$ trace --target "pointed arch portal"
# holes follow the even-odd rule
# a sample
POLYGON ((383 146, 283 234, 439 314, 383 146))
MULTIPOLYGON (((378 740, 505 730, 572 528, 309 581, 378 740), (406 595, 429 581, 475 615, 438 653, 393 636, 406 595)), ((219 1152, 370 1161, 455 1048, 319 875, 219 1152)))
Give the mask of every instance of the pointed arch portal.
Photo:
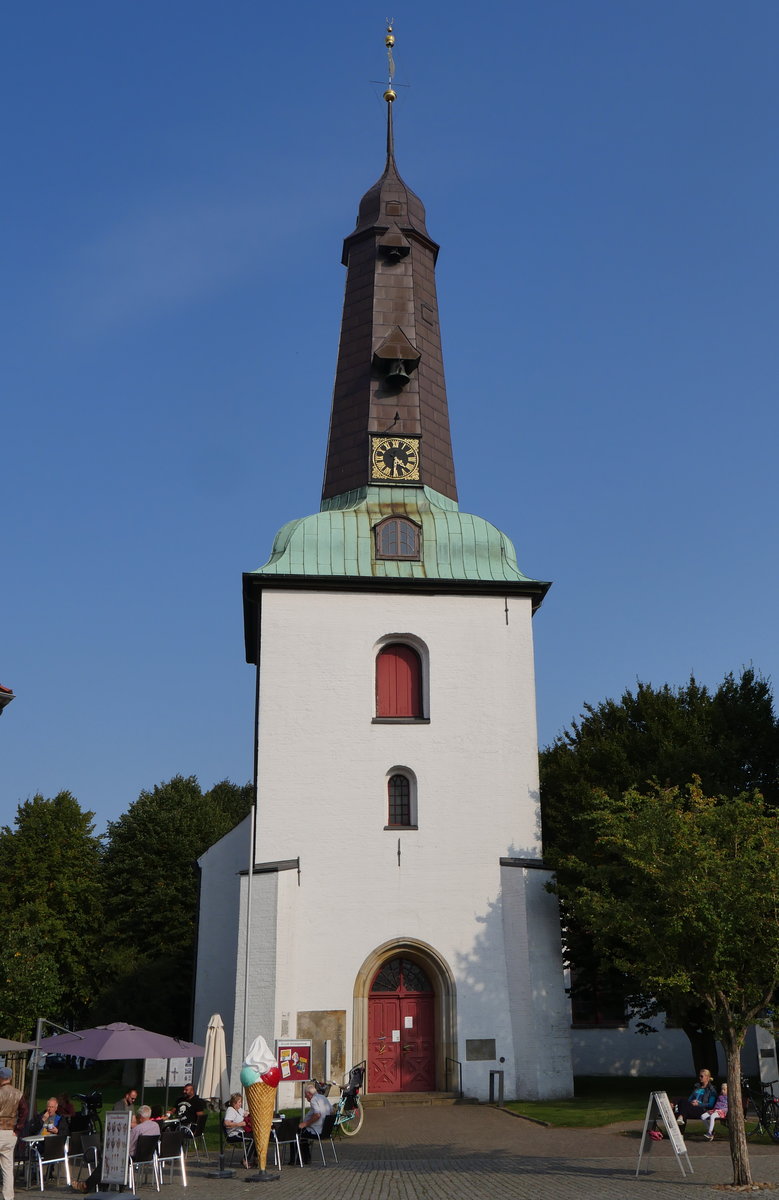
POLYGON ((456 1025, 454 980, 447 965, 429 946, 411 939, 384 944, 366 960, 358 976, 355 989, 355 1058, 363 1057, 367 1063, 367 1090, 372 1093, 430 1091, 443 1089, 447 1057, 453 1057, 453 1035, 456 1025))

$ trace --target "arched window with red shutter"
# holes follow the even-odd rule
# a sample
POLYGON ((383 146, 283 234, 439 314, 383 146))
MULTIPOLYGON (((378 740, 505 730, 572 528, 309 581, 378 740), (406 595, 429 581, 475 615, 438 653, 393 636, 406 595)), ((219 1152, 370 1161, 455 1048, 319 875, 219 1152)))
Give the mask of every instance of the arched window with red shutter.
POLYGON ((415 649, 404 643, 391 643, 381 648, 376 661, 376 718, 423 718, 422 667, 420 656, 415 649))

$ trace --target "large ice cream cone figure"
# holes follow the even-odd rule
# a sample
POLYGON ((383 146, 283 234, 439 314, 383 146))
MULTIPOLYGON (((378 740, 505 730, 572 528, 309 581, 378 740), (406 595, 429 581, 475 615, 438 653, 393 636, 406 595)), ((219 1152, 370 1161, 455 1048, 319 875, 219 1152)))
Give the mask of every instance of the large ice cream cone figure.
POLYGON ((275 1058, 263 1037, 258 1036, 248 1050, 241 1072, 241 1081, 245 1088, 252 1121, 252 1129, 260 1172, 251 1178, 252 1182, 279 1179, 278 1173, 267 1170, 267 1154, 275 1103, 277 1085, 280 1078, 280 1072, 275 1058))

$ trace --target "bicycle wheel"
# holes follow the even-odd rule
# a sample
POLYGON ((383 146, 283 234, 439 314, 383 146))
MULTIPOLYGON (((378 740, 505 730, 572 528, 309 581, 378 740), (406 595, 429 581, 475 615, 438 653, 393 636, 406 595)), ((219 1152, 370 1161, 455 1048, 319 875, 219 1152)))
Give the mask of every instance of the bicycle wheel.
POLYGON ((357 1096, 354 1109, 349 1113, 344 1116, 339 1126, 343 1133, 348 1136, 352 1136, 358 1133, 362 1126, 364 1114, 360 1098, 357 1096))
POLYGON ((747 1137, 751 1137, 763 1132, 763 1126, 761 1116, 761 1109, 752 1094, 744 1097, 745 1102, 744 1113, 745 1133, 747 1137))

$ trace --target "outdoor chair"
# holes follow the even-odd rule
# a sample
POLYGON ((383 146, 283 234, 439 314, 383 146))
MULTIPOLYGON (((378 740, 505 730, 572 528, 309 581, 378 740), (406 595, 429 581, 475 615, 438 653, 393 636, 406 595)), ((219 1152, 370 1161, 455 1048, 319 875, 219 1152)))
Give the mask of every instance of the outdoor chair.
POLYGON ((99 1133, 84 1133, 80 1135, 81 1143, 81 1154, 78 1169, 78 1178, 80 1178, 83 1168, 86 1167, 88 1173, 95 1169, 99 1160, 101 1145, 101 1139, 99 1133))
POLYGON ((77 1162, 79 1163, 83 1156, 82 1132, 71 1132, 68 1141, 68 1161, 71 1168, 75 1166, 77 1162))
POLYGON ((321 1134, 310 1128, 305 1131, 303 1136, 307 1136, 313 1143, 314 1139, 318 1143, 322 1159, 323 1166, 327 1165, 323 1146, 323 1142, 328 1141, 332 1149, 334 1161, 338 1163, 337 1155, 335 1145, 333 1138, 333 1133, 337 1117, 335 1113, 332 1113, 324 1118, 321 1134))
POLYGON ((240 1151, 242 1156, 242 1161, 251 1163, 254 1152, 254 1143, 253 1138, 250 1134, 246 1134, 244 1130, 239 1130, 236 1135, 232 1136, 225 1135, 224 1147, 229 1147, 231 1152, 230 1161, 230 1166, 232 1166, 236 1151, 240 1151))
POLYGON ((69 1189, 71 1182, 68 1154, 68 1138, 61 1135, 49 1135, 33 1144, 37 1160, 40 1190, 44 1191, 44 1173, 53 1173, 53 1167, 57 1166, 57 1181, 59 1184, 59 1176, 60 1164, 64 1165, 66 1181, 69 1189), (47 1167, 47 1172, 43 1169, 47 1167))
POLYGON ((282 1170, 282 1147, 287 1145, 296 1147, 298 1163, 302 1168, 303 1163, 298 1130, 300 1117, 284 1117, 278 1126, 272 1126, 271 1135, 275 1148, 276 1165, 278 1170, 282 1170))
POLYGON ((140 1174, 143 1170, 151 1169, 156 1189, 160 1191, 157 1162, 157 1152, 161 1139, 155 1135, 143 1135, 138 1137, 134 1151, 129 1160, 129 1180, 130 1190, 134 1193, 136 1172, 140 1174))
POLYGON ((181 1130, 170 1129, 162 1132, 157 1153, 157 1170, 160 1183, 164 1183, 164 1166, 169 1163, 170 1169, 170 1180, 172 1183, 174 1166, 178 1164, 181 1174, 182 1186, 187 1187, 185 1160, 183 1145, 183 1136, 181 1130))
POLYGON ((208 1161, 208 1150, 204 1134, 207 1120, 209 1114, 205 1111, 200 1113, 192 1126, 182 1126, 182 1133, 184 1137, 185 1154, 188 1154, 191 1144, 194 1148, 198 1165, 201 1165, 200 1151, 201 1147, 207 1163, 208 1161))

